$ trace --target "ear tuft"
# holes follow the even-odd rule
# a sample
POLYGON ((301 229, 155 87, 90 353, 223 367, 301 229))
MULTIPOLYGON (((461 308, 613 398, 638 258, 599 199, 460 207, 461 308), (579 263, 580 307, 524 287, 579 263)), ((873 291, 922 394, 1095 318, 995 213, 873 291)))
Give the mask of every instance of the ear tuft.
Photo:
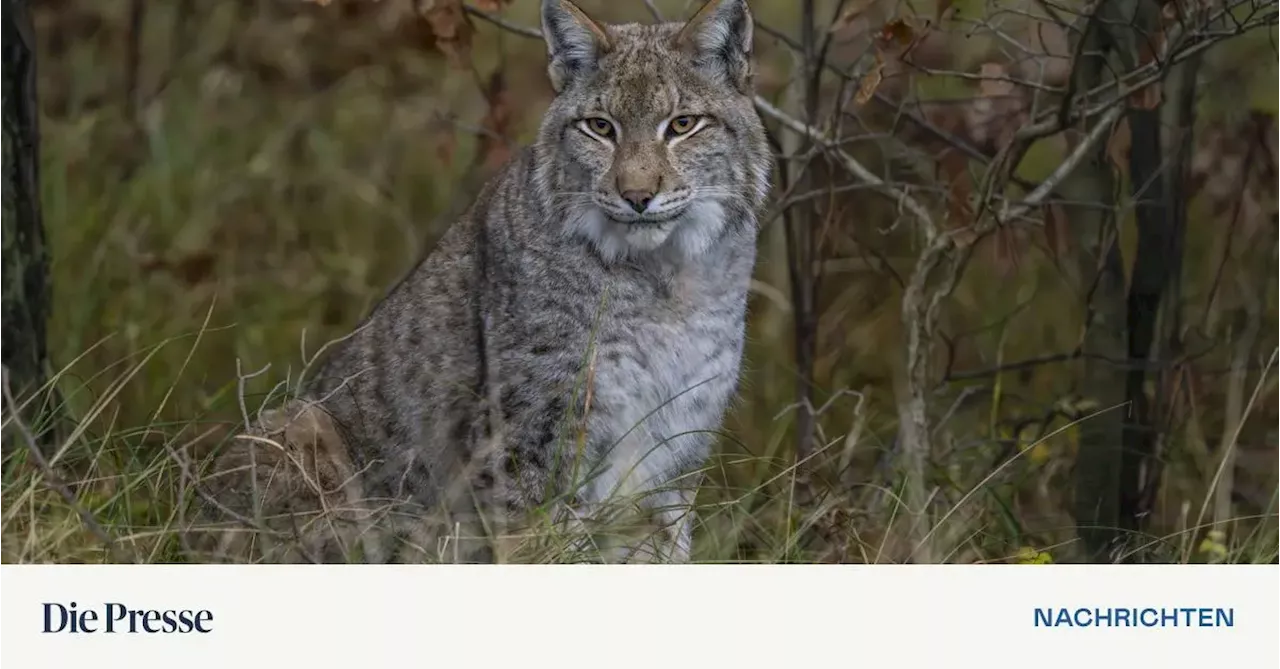
POLYGON ((741 92, 748 93, 751 88, 751 69, 750 62, 754 25, 746 0, 709 0, 685 25, 675 37, 673 46, 690 54, 698 65, 714 76, 721 77, 741 92))
POLYGON ((542 32, 548 48, 549 60, 548 72, 554 89, 558 94, 574 78, 595 68, 600 56, 612 49, 611 40, 605 28, 587 16, 585 12, 568 0, 543 0, 541 11, 542 32))

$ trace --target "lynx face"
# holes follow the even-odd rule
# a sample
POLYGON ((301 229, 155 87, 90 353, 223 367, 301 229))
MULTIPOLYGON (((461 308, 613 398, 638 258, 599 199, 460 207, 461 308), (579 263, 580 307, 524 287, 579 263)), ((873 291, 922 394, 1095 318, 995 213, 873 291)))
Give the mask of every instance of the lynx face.
POLYGON ((756 209, 767 194, 770 164, 764 130, 752 103, 749 68, 752 24, 746 4, 740 0, 712 0, 688 24, 640 25, 601 25, 566 0, 547 0, 543 5, 543 26, 550 54, 549 74, 558 93, 544 120, 537 149, 543 158, 539 181, 549 206, 566 225, 567 232, 588 238, 607 260, 633 256, 668 246, 687 259, 708 250, 742 211, 756 209))

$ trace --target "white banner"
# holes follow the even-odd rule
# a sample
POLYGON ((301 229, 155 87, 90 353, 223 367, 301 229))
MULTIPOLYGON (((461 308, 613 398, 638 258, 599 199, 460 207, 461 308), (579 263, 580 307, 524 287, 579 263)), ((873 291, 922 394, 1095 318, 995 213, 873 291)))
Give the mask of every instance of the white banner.
POLYGON ((63 667, 187 669, 445 667, 661 668, 924 667, 1113 667, 1135 662, 1159 668, 1280 667, 1280 569, 1275 566, 483 566, 7 566, 0 567, 0 663, 11 668, 63 667))

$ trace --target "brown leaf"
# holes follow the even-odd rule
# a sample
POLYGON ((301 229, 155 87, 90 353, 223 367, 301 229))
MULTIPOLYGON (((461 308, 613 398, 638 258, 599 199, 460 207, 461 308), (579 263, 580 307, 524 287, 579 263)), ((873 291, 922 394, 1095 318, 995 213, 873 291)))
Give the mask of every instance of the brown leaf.
MULTIPOLYGON (((1162 8, 1162 24, 1150 37, 1139 42, 1139 66, 1146 66, 1155 62, 1160 52, 1164 50, 1168 29, 1177 25, 1178 21, 1177 3, 1171 3, 1162 8)), ((1157 108, 1162 100, 1162 83, 1156 81, 1132 93, 1129 97, 1130 105, 1137 108, 1149 110, 1157 108)))
POLYGON ((1068 233, 1068 219, 1065 209, 1061 203, 1054 201, 1043 204, 1044 230, 1046 245, 1051 257, 1056 261, 1061 257, 1062 252, 1069 248, 1070 240, 1068 233))
POLYGON ((1009 72, 1004 65, 994 62, 988 62, 981 65, 980 72, 979 94, 985 97, 1004 97, 1013 95, 1015 91, 1015 84, 1009 80, 1009 72))
POLYGON ((871 68, 862 76, 855 97, 856 104, 862 105, 870 100, 883 80, 883 71, 885 63, 882 52, 876 48, 874 56, 875 60, 871 68))
POLYGON ((1127 174, 1128 168, 1129 156, 1132 140, 1127 119, 1121 118, 1114 127, 1110 136, 1107 141, 1106 153, 1118 170, 1127 174))
POLYGON ((494 13, 502 11, 508 5, 513 1, 511 0, 475 0, 472 3, 473 6, 482 11, 490 13, 494 13))
POLYGON ((859 0, 843 11, 840 14, 833 22, 829 30, 832 33, 837 33, 851 27, 857 20, 861 16, 870 8, 875 4, 875 0, 859 0))
POLYGON ((490 77, 484 94, 489 107, 482 122, 482 127, 485 131, 480 138, 480 148, 478 156, 482 163, 482 169, 487 173, 492 173, 510 158, 512 151, 511 128, 515 115, 513 111, 514 104, 502 69, 497 69, 490 77))
POLYGON ((1022 251, 1018 233, 1015 228, 1008 226, 1000 226, 995 232, 995 244, 993 248, 993 258, 994 264, 1001 275, 1008 277, 1016 273, 1020 266, 1020 260, 1022 251))
POLYGON ((904 46, 911 44, 915 37, 915 29, 904 19, 898 18, 883 25, 879 34, 879 38, 883 43, 904 46))
POLYGON ((443 52, 454 67, 464 69, 468 67, 473 29, 462 7, 461 0, 423 0, 418 8, 421 15, 427 22, 436 40, 436 46, 443 52))
POLYGON ((964 108, 970 140, 978 147, 989 152, 997 152, 1008 146, 1026 120, 1027 106, 1025 97, 1021 95, 1011 77, 1009 69, 1001 63, 989 62, 980 66, 978 93, 964 108))
POLYGON ((173 267, 173 273, 189 286, 193 286, 204 282, 213 274, 216 258, 210 251, 197 251, 182 257, 173 267))
POLYGON ((452 167, 454 162, 457 146, 454 128, 446 119, 438 119, 431 124, 430 131, 431 142, 437 158, 443 165, 452 167))
POLYGON ((940 176, 947 185, 947 223, 950 228, 959 228, 967 226, 971 223, 974 215, 971 202, 974 186, 972 176, 969 171, 968 158, 955 149, 948 149, 939 156, 937 167, 940 176))
POLYGON ((1156 109, 1160 104, 1163 98, 1162 93, 1162 88, 1160 82, 1156 81, 1137 90, 1128 96, 1131 107, 1148 110, 1156 109))
POLYGON ((193 252, 182 256, 175 260, 171 260, 151 253, 140 254, 137 258, 139 269, 146 273, 162 272, 178 279, 190 287, 203 283, 212 276, 216 263, 216 256, 211 252, 206 250, 193 252))

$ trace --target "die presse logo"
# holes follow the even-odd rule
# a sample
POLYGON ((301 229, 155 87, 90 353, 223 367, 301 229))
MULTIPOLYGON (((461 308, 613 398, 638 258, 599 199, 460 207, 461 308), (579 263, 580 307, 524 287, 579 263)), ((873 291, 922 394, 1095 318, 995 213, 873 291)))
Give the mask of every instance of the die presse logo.
POLYGON ((210 610, 161 610, 129 607, 124 604, 111 602, 95 606, 80 606, 75 601, 66 603, 43 603, 43 623, 42 632, 48 634, 91 634, 98 633, 113 634, 117 633, 134 634, 206 634, 211 632, 214 615, 210 610))

